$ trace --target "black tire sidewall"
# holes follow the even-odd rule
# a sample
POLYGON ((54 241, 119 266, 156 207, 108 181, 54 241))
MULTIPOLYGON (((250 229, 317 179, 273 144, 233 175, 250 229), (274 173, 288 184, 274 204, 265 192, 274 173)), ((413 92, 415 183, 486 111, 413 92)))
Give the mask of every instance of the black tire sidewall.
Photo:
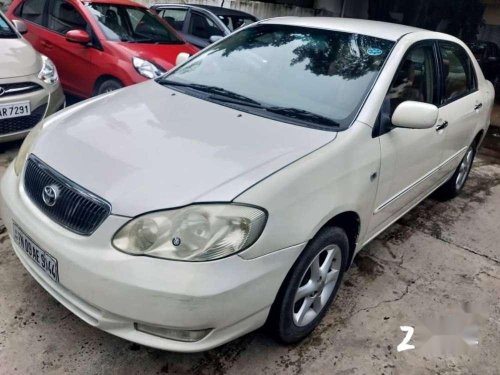
POLYGON ((453 186, 455 190, 455 194, 458 195, 462 189, 463 189, 468 179, 476 154, 476 148, 475 144, 472 144, 467 150, 464 156, 461 160, 453 176, 452 180, 453 186), (471 148, 473 153, 472 158, 471 165, 470 165, 465 178, 464 182, 460 188, 458 189, 456 188, 456 184, 457 180, 460 170, 460 165, 461 167, 463 161, 471 148))
POLYGON ((117 90, 123 87, 123 84, 119 81, 115 79, 108 79, 100 83, 96 90, 96 95, 100 95, 106 93, 105 88, 106 90, 106 86, 113 87, 112 91, 117 90))
POLYGON ((286 343, 292 343, 297 342, 304 338, 311 333, 323 318, 333 301, 341 284, 342 278, 348 263, 349 247, 348 238, 345 232, 341 228, 335 227, 328 227, 322 229, 310 242, 292 268, 287 277, 280 291, 275 309, 275 318, 273 323, 277 326, 272 327, 280 341, 286 343), (305 326, 301 327, 294 324, 293 317, 293 301, 298 287, 304 274, 312 261, 317 255, 321 251, 326 247, 335 243, 340 248, 342 256, 342 265, 337 282, 331 296, 321 312, 312 322, 305 326))
POLYGON ((442 201, 446 201, 455 198, 463 189, 468 179, 477 151, 477 144, 475 141, 471 146, 473 153, 473 157, 471 165, 468 171, 464 182, 461 187, 457 190, 456 183, 461 165, 469 150, 468 148, 464 156, 460 161, 455 171, 448 181, 440 187, 436 192, 435 197, 442 201))

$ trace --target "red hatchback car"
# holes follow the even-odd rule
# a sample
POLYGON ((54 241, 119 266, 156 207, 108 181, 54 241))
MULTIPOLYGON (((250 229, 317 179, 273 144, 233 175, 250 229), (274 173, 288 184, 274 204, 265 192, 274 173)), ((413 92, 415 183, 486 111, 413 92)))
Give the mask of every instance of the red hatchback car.
POLYGON ((126 0, 14 0, 8 10, 7 15, 11 20, 20 19, 26 22, 28 30, 25 37, 39 52, 48 56, 55 63, 64 89, 71 94, 86 98, 159 76, 175 65, 175 61, 179 53, 184 52, 194 55, 199 49, 188 44, 165 22, 142 5, 126 0))

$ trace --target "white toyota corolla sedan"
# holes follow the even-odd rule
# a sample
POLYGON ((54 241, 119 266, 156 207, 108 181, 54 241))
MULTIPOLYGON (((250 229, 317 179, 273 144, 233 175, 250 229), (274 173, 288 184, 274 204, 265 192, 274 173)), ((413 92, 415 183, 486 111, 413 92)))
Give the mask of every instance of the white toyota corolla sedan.
POLYGON ((477 149, 488 127, 494 92, 467 46, 452 36, 403 26, 359 20, 327 18, 282 18, 255 23, 207 48, 161 78, 102 96, 69 108, 43 122, 32 131, 1 180, 2 217, 11 237, 14 251, 28 271, 50 294, 87 323, 110 333, 144 345, 175 351, 191 352, 211 349, 266 324, 282 342, 293 343, 310 334, 326 313, 355 254, 371 240, 436 189, 443 199, 457 196, 465 183, 477 149))

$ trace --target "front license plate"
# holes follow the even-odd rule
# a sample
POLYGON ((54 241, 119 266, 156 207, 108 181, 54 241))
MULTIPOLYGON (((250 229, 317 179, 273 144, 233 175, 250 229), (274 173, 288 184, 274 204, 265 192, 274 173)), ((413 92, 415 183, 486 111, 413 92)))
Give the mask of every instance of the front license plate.
POLYGON ((50 278, 56 282, 60 281, 59 280, 58 273, 58 264, 56 259, 44 250, 39 247, 33 240, 20 229, 18 225, 14 221, 13 226, 14 241, 50 278))
POLYGON ((30 104, 29 100, 25 102, 20 102, 0 105, 0 120, 5 119, 19 117, 27 116, 31 114, 30 104))

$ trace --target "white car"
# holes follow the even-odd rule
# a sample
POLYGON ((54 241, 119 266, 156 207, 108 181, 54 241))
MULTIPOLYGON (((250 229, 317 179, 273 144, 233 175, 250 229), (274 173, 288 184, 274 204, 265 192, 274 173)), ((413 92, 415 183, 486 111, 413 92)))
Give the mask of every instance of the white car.
POLYGON ((456 196, 463 187, 479 144, 487 131, 495 91, 462 41, 451 36, 403 26, 368 21, 328 18, 282 18, 255 23, 205 49, 161 78, 74 105, 47 120, 30 133, 14 163, 6 171, 1 182, 2 217, 11 237, 15 253, 34 278, 63 305, 88 323, 107 332, 144 345, 174 351, 191 352, 208 350, 262 326, 266 323, 283 343, 293 343, 307 336, 324 317, 356 252, 437 188, 444 199, 456 196))

